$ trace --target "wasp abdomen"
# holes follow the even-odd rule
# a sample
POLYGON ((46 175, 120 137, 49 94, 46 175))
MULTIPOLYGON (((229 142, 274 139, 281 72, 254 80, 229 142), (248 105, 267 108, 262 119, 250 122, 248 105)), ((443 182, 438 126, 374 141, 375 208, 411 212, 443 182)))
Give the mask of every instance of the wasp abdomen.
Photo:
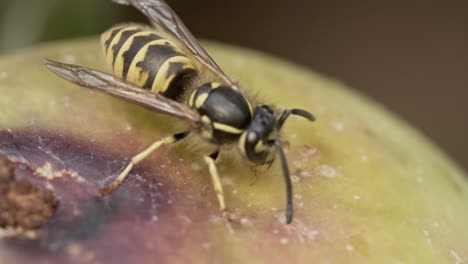
POLYGON ((158 35, 154 32, 140 26, 117 26, 104 33, 102 38, 102 42, 107 60, 112 69, 114 74, 145 89, 147 89, 173 99, 177 98, 183 94, 186 84, 196 73, 196 68, 193 63, 173 42, 158 35))

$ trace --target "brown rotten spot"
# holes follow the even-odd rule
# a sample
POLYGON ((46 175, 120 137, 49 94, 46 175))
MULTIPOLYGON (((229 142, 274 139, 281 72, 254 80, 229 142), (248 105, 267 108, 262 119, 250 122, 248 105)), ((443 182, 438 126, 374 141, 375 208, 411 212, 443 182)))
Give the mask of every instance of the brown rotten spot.
POLYGON ((4 155, 0 155, 0 227, 7 229, 13 230, 17 233, 35 235, 33 231, 39 230, 54 212, 57 205, 57 201, 50 190, 42 190, 33 185, 28 179, 16 179, 14 169, 11 161, 4 155))

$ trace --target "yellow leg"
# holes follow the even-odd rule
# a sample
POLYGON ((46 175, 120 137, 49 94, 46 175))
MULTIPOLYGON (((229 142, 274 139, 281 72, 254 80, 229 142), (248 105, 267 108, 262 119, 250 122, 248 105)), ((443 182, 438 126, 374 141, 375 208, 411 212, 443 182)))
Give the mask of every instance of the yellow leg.
POLYGON ((175 134, 171 136, 167 137, 155 142, 150 146, 142 152, 133 157, 129 164, 126 167, 120 174, 112 183, 105 187, 99 190, 99 192, 102 196, 108 194, 117 188, 125 179, 128 175, 132 168, 137 164, 143 160, 162 145, 171 144, 176 142, 184 138, 188 135, 188 132, 183 132, 181 133, 175 134))
POLYGON ((223 190, 220 178, 216 168, 215 161, 218 155, 218 152, 216 152, 212 154, 204 157, 204 161, 207 163, 209 171, 217 197, 219 204, 221 213, 222 212, 224 212, 226 208, 225 203, 223 190))

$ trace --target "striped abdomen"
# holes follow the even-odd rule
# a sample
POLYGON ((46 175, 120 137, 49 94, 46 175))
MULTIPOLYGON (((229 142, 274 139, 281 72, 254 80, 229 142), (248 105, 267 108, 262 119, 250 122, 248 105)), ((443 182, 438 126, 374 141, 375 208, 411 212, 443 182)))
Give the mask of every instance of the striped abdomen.
POLYGON ((196 68, 193 63, 174 43, 167 39, 161 37, 144 27, 140 26, 117 26, 106 31, 102 36, 102 42, 107 60, 115 75, 120 77, 141 87, 174 99, 179 97, 185 90, 186 83, 196 74, 196 68))

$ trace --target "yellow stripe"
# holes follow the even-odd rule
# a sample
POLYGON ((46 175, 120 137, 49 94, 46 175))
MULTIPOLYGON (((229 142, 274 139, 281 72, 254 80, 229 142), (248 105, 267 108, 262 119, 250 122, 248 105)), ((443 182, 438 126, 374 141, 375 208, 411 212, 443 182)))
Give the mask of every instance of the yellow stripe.
POLYGON ((267 147, 264 143, 263 140, 261 140, 256 143, 258 144, 256 144, 254 149, 256 153, 259 153, 264 151, 268 148, 267 147))
POLYGON ((107 56, 107 52, 109 47, 110 47, 110 42, 108 47, 104 44, 111 38, 111 33, 115 30, 120 30, 124 27, 120 26, 115 26, 117 27, 113 27, 106 31, 102 34, 101 35, 101 44, 103 48, 104 54, 106 56, 107 56))
POLYGON ((202 137, 208 140, 211 140, 213 137, 213 132, 212 125, 211 121, 208 116, 204 115, 201 118, 202 123, 203 125, 202 129, 201 134, 202 137))
POLYGON ((245 146, 247 135, 248 132, 246 130, 240 137, 238 143, 239 150, 241 151, 242 155, 245 155, 243 156, 247 157, 245 146))
POLYGON ((195 98, 195 94, 196 94, 198 90, 196 89, 191 93, 188 103, 188 105, 191 107, 195 106, 194 105, 195 98))
POLYGON ((214 122, 213 123, 213 127, 217 130, 219 130, 227 133, 236 134, 240 134, 245 131, 244 130, 236 128, 235 127, 220 123, 214 122))
POLYGON ((159 40, 152 41, 150 42, 140 49, 134 58, 129 68, 126 79, 140 87, 143 87, 149 77, 149 73, 143 69, 137 66, 137 62, 143 61, 146 56, 146 54, 150 45, 163 45, 168 41, 163 39, 159 39, 159 40))
POLYGON ((117 56, 117 54, 114 54, 114 50, 112 48, 114 45, 118 43, 122 35, 122 33, 128 31, 137 29, 139 27, 125 27, 127 28, 122 28, 114 37, 109 46, 109 48, 107 54, 106 54, 108 65, 112 66, 112 70, 114 66, 113 64, 114 56, 117 56))
POLYGON ((195 99, 195 108, 198 109, 201 107, 208 97, 209 95, 209 93, 205 93, 198 95, 195 99))
POLYGON ((131 36, 127 40, 122 46, 117 55, 117 57, 114 64, 114 74, 120 77, 123 77, 124 60, 123 56, 125 52, 129 50, 136 37, 143 36, 148 36, 155 33, 153 33, 149 31, 142 31, 137 33, 136 33, 131 36))
MULTIPOLYGON (((170 64, 173 63, 180 63, 183 65, 182 69, 192 68, 191 63, 191 62, 187 57, 183 56, 173 56, 165 61, 161 66, 157 72, 156 76, 153 82, 151 90, 154 92, 162 92, 166 91, 169 87, 169 86, 172 81, 176 76, 176 74, 170 75, 172 76, 167 76, 170 68, 170 64)), ((175 52, 181 52, 178 50, 174 47, 175 52)))
POLYGON ((217 82, 212 82, 211 85, 212 88, 215 89, 221 86, 221 83, 217 82))

